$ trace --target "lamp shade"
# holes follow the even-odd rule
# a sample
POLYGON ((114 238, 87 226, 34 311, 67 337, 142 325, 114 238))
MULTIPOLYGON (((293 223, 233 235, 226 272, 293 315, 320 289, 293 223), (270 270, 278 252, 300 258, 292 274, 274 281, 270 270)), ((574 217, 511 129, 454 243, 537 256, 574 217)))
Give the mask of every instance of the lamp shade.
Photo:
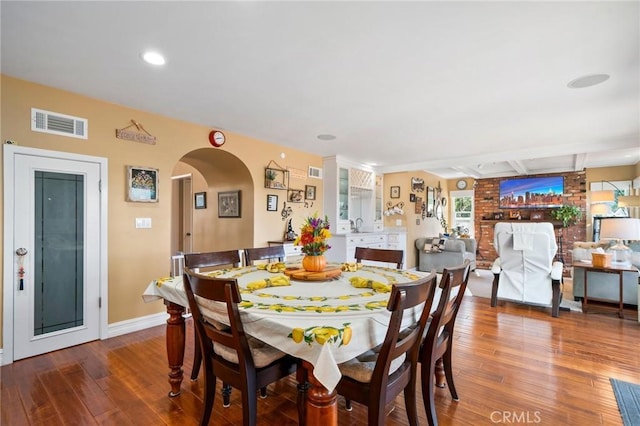
POLYGON ((640 240, 640 219, 636 218, 603 218, 601 221, 600 235, 602 239, 634 240, 640 240))
POLYGON ((640 207, 640 195, 636 195, 634 196, 619 196, 618 199, 618 205, 621 207, 640 207))
POLYGON ((600 190, 598 191, 592 191, 590 195, 590 201, 592 204, 597 203, 606 203, 615 201, 615 196, 614 191, 610 190, 600 190))

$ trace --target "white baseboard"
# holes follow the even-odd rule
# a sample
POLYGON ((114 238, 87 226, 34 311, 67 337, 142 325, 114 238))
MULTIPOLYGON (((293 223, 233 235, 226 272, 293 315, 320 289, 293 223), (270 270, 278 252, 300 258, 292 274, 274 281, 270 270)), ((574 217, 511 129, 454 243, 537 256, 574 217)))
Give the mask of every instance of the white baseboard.
POLYGON ((0 349, 0 366, 3 366, 4 365, 3 360, 3 349, 0 349))
POLYGON ((168 315, 165 311, 161 313, 155 314, 114 323, 108 325, 108 334, 107 338, 110 338, 146 329, 148 328, 166 324, 168 315))

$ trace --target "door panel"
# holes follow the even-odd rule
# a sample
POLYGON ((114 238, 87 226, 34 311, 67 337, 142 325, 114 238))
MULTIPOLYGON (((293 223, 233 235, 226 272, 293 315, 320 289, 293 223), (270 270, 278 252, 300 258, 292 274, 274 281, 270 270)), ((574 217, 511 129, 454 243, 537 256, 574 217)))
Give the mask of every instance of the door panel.
POLYGON ((101 165, 97 163, 22 154, 15 154, 14 173, 14 239, 17 247, 27 248, 27 254, 24 258, 24 287, 14 286, 14 360, 21 359, 100 338, 100 197, 99 186, 101 165))

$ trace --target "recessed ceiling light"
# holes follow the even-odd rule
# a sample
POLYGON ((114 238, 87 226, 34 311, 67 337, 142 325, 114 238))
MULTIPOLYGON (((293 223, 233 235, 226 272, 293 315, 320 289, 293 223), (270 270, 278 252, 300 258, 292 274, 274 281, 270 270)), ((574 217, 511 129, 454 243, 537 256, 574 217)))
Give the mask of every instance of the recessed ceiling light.
POLYGON ((591 75, 586 75, 575 79, 569 82, 567 85, 570 88, 584 88, 593 86, 601 83, 609 79, 610 76, 606 74, 595 74, 591 75))
POLYGON ((165 60, 165 59, 160 53, 152 51, 146 51, 148 52, 144 52, 141 56, 144 61, 150 64, 155 65, 164 65, 166 61, 165 60))
POLYGON ((327 141, 336 139, 336 136, 329 134, 320 134, 316 137, 320 140, 322 140, 327 141))

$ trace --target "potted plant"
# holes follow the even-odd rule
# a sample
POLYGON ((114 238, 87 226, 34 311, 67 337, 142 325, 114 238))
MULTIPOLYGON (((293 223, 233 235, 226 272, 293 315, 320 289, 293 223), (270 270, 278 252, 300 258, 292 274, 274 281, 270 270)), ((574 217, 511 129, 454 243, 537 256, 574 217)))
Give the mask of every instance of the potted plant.
POLYGON ((561 207, 551 211, 551 215, 554 219, 562 221, 563 228, 567 228, 567 227, 576 223, 582 218, 582 214, 581 210, 577 207, 572 205, 564 205, 561 207))
POLYGON ((265 178, 267 182, 267 187, 273 187, 274 180, 276 179, 277 175, 275 170, 267 168, 265 171, 265 178))

